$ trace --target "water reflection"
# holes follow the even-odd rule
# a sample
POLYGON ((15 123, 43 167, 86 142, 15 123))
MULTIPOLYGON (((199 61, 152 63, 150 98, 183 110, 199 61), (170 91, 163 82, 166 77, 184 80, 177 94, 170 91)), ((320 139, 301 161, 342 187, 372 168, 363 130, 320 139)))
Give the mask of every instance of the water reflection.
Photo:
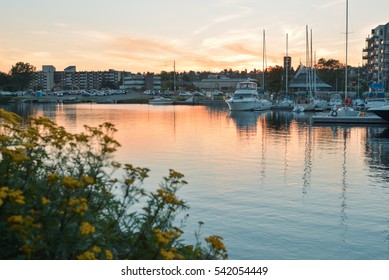
POLYGON ((308 129, 307 130, 305 142, 304 163, 303 186, 303 194, 306 194, 311 184, 312 161, 312 153, 313 143, 312 138, 313 136, 312 129, 310 126, 306 128, 308 129))
POLYGON ((37 104, 30 106, 15 106, 14 111, 23 116, 40 115, 49 117, 70 130, 80 129, 85 124, 95 126, 107 121, 113 123, 118 128, 117 139, 122 145, 116 159, 121 162, 129 162, 152 169, 146 188, 155 188, 170 167, 184 174, 190 183, 180 194, 191 204, 190 213, 196 226, 187 230, 197 230, 197 220, 203 220, 210 234, 220 234, 225 239, 232 259, 336 259, 387 258, 389 252, 387 246, 388 238, 389 189, 387 185, 389 164, 389 129, 372 127, 311 126, 309 113, 297 114, 290 112, 229 112, 225 106, 173 106, 159 107, 144 105, 98 105, 94 104, 60 105, 37 104))
POLYGON ((347 216, 346 212, 347 204, 347 195, 346 197, 347 189, 347 140, 349 136, 350 132, 350 129, 343 128, 343 153, 342 174, 342 190, 340 200, 341 198, 340 210, 341 208, 341 226, 340 224, 342 231, 342 241, 346 243, 346 233, 348 228, 347 221, 347 216))
POLYGON ((227 117, 233 120, 238 132, 241 134, 256 134, 257 129, 257 125, 259 116, 264 114, 263 112, 243 111, 230 111, 227 117))

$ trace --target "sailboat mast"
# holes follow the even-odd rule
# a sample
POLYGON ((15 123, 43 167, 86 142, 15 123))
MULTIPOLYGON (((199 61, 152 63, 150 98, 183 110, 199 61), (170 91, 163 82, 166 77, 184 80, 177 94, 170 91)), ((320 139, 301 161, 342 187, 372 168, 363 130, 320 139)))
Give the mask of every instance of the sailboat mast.
POLYGON ((286 34, 286 52, 285 69, 285 78, 286 82, 285 87, 285 98, 289 97, 288 96, 288 71, 289 65, 288 48, 288 34, 286 34))
POLYGON ((174 70, 174 83, 173 88, 174 86, 174 91, 176 91, 176 74, 175 63, 175 59, 174 61, 174 66, 173 64, 174 70))
POLYGON ((347 94, 348 76, 348 0, 346 0, 346 50, 345 67, 345 99, 347 99, 347 94))
POLYGON ((312 32, 312 28, 310 31, 310 91, 311 97, 312 99, 313 83, 313 77, 314 73, 313 66, 313 53, 312 32))
POLYGON ((266 49, 265 38, 265 30, 263 30, 263 56, 262 61, 263 59, 262 74, 262 88, 264 94, 265 92, 265 57, 266 51, 265 47, 266 49))
POLYGON ((308 48, 309 50, 308 39, 308 25, 306 25, 306 90, 308 93, 309 89, 309 64, 308 66, 309 62, 309 53, 308 48))

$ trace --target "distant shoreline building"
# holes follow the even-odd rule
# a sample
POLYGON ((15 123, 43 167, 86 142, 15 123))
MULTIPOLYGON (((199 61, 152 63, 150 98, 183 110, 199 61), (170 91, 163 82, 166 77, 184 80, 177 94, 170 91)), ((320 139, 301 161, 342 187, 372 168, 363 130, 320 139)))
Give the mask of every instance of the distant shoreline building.
POLYGON ((130 73, 123 77, 123 82, 119 89, 121 89, 125 90, 129 89, 136 90, 147 90, 160 91, 161 89, 161 83, 162 85, 161 77, 160 75, 156 75, 153 73, 148 73, 144 75, 140 74, 132 74, 130 73))
POLYGON ((298 94, 309 94, 309 92, 323 92, 331 90, 331 86, 323 82, 317 75, 316 71, 310 71, 314 70, 301 65, 298 68, 296 73, 290 82, 288 87, 293 93, 298 94))
POLYGON ((65 90, 87 90, 107 88, 115 89, 118 88, 123 89, 146 90, 161 90, 161 76, 153 73, 148 73, 144 75, 140 74, 135 75, 129 72, 123 71, 117 71, 113 69, 109 69, 108 71, 77 71, 76 66, 68 66, 62 71, 56 71, 55 67, 51 65, 43 65, 42 70, 34 73, 35 76, 30 86, 32 90, 54 91, 65 90))
POLYGON ((193 82, 194 85, 201 91, 216 91, 231 92, 235 90, 238 83, 244 81, 248 80, 246 79, 234 78, 222 77, 220 78, 211 76, 206 79, 202 79, 202 80, 197 82, 193 82))

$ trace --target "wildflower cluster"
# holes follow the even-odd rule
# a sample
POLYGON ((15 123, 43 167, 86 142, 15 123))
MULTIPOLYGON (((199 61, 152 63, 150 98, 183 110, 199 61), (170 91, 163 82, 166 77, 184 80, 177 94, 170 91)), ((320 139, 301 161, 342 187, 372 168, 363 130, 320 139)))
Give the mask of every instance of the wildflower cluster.
POLYGON ((112 124, 106 123, 96 127, 85 126, 85 131, 78 134, 70 133, 47 118, 39 117, 30 119, 21 123, 21 118, 15 114, 0 109, 0 259, 176 259, 223 259, 227 257, 226 250, 221 237, 213 236, 206 239, 204 247, 199 240, 196 245, 187 245, 181 240, 183 232, 181 228, 187 216, 180 221, 176 221, 181 214, 189 208, 185 201, 177 197, 177 191, 187 183, 181 173, 169 169, 168 177, 164 177, 157 191, 149 193, 142 187, 150 169, 135 167, 130 164, 122 164, 112 160, 113 154, 120 145, 113 137, 116 131, 112 124), (139 203, 146 203, 140 208, 139 203))
POLYGON ((86 198, 74 198, 70 199, 69 198, 68 204, 73 212, 78 214, 81 216, 83 216, 88 209, 88 202, 86 198))
POLYGON ((14 190, 9 188, 5 186, 6 187, 0 187, 0 206, 2 206, 5 202, 7 198, 10 202, 13 202, 20 205, 25 204, 25 198, 22 191, 18 189, 14 190))
POLYGON ((104 250, 98 246, 94 246, 88 250, 85 251, 79 255, 77 257, 78 260, 94 260, 101 259, 112 260, 113 256, 112 252, 109 250, 104 250))

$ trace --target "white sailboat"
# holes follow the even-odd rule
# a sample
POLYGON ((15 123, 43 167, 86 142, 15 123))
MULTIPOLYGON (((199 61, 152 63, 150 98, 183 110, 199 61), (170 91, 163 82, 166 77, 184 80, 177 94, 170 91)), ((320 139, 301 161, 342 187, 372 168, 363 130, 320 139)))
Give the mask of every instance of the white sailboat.
POLYGON ((294 103, 293 101, 288 94, 288 88, 289 66, 290 60, 288 54, 288 34, 286 34, 286 54, 285 59, 286 59, 284 63, 285 69, 285 95, 284 99, 272 107, 272 109, 283 110, 292 110, 294 107, 294 103))
MULTIPOLYGON (((349 35, 348 28, 348 0, 346 0, 346 48, 345 69, 345 100, 349 99, 348 98, 348 33, 349 35)), ((339 108, 335 111, 332 112, 332 115, 338 116, 357 117, 359 114, 359 112, 354 110, 352 107, 347 106, 347 104, 343 105, 345 106, 339 108)))
MULTIPOLYGON (((369 116, 363 112, 357 111, 350 107, 346 104, 339 108, 333 108, 329 114, 324 116, 313 116, 311 121, 318 123, 373 123, 383 121, 375 116, 369 116)), ((348 97, 348 38, 348 0, 346 0, 346 56, 345 61, 346 59, 345 68, 345 101, 348 97)))
POLYGON ((308 40, 309 42, 308 33, 308 24, 306 27, 306 66, 301 71, 305 71, 305 75, 306 81, 305 80, 306 91, 309 94, 308 103, 302 104, 296 104, 293 109, 294 112, 315 111, 315 106, 314 99, 312 93, 312 71, 311 67, 312 61, 310 60, 309 49, 309 45, 308 40))

